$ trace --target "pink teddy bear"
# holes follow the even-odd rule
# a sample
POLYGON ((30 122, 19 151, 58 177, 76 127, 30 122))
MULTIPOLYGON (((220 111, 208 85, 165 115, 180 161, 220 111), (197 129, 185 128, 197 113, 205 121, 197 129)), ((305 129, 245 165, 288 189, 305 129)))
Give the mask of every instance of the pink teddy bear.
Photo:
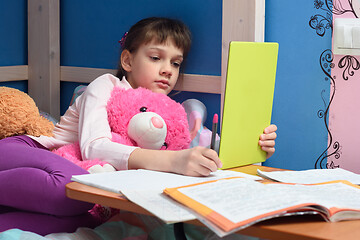
MULTIPOLYGON (((124 89, 115 87, 107 104, 108 121, 112 132, 112 141, 133 146, 138 146, 142 148, 162 150, 179 150, 188 148, 191 141, 187 117, 187 115, 182 105, 176 102, 164 94, 156 93, 144 88, 130 89, 124 89)), ((111 171, 116 171, 111 165, 99 160, 95 159, 83 161, 78 142, 64 146, 54 150, 55 153, 71 161, 92 173, 111 171)))

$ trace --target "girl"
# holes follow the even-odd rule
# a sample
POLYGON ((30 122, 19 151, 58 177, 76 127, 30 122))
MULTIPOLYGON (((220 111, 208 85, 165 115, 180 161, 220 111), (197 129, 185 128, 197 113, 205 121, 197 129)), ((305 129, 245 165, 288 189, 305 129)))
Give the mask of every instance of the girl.
MULTIPOLYGON (((190 47, 190 33, 186 26, 179 22, 173 20, 157 18, 149 18, 139 22, 132 27, 124 39, 123 50, 121 57, 119 69, 117 77, 123 81, 128 81, 132 88, 144 87, 156 92, 167 94, 173 89, 178 79, 180 66, 188 52, 190 47)), ((216 153, 210 149, 201 147, 197 147, 186 150, 173 152, 169 151, 158 151, 142 149, 137 148, 133 150, 128 159, 128 168, 143 168, 155 170, 173 172, 186 175, 198 176, 201 175, 206 176, 221 166, 221 162, 216 153)), ((264 151, 268 152, 268 158, 274 153, 274 147, 276 135, 276 126, 272 125, 265 129, 263 135, 261 135, 259 143, 264 151)))
MULTIPOLYGON (((188 28, 182 23, 176 20, 161 18, 147 18, 136 23, 122 40, 123 49, 119 63, 119 69, 117 75, 106 74, 94 80, 85 91, 66 112, 54 129, 54 137, 47 137, 19 136, 7 138, 0 141, 0 189, 2 193, 0 197, 0 231, 14 227, 42 234, 53 232, 73 231, 80 226, 90 226, 86 213, 93 205, 68 199, 65 195, 65 185, 69 182, 72 175, 86 173, 86 171, 47 150, 80 140, 79 141, 83 159, 96 159, 105 160, 117 170, 134 169, 141 168, 176 173, 193 176, 206 176, 221 167, 221 162, 216 152, 208 148, 200 147, 178 151, 164 151, 143 149, 112 142, 110 128, 108 124, 106 109, 107 102, 114 87, 131 88, 143 87, 159 93, 168 94, 174 87, 178 79, 180 67, 190 49, 191 37, 188 28)), ((260 138, 259 144, 269 157, 275 152, 276 125, 271 125, 265 129, 260 138)))

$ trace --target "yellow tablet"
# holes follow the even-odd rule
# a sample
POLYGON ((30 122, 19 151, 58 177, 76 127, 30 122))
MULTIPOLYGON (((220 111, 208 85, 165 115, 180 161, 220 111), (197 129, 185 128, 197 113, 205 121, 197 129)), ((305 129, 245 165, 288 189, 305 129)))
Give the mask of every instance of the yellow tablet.
POLYGON ((262 134, 265 127, 270 126, 273 101, 278 51, 278 44, 266 42, 230 42, 226 84, 220 138, 219 156, 223 164, 222 169, 226 169, 266 161, 266 152, 262 151, 258 144, 260 134, 262 134))

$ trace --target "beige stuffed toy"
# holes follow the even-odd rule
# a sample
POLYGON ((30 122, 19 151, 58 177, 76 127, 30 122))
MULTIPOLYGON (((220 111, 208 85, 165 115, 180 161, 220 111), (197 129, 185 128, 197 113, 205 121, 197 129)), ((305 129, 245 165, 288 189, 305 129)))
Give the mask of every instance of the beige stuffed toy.
POLYGON ((42 135, 49 136, 53 136, 53 132, 54 126, 52 122, 41 116, 37 107, 34 101, 30 96, 23 92, 13 88, 5 87, 0 87, 0 139, 12 136, 19 135, 27 135, 38 136, 42 135))

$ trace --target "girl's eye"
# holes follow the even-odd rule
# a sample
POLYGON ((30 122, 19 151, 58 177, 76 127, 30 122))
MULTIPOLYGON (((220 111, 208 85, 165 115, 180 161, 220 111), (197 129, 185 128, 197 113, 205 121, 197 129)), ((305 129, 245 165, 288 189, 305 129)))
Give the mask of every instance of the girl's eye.
POLYGON ((156 56, 151 56, 150 58, 155 61, 160 60, 160 58, 156 56))
POLYGON ((177 68, 180 68, 181 64, 178 62, 173 62, 173 66, 177 68))
POLYGON ((147 108, 145 107, 141 107, 140 110, 140 112, 146 112, 147 110, 147 108))

